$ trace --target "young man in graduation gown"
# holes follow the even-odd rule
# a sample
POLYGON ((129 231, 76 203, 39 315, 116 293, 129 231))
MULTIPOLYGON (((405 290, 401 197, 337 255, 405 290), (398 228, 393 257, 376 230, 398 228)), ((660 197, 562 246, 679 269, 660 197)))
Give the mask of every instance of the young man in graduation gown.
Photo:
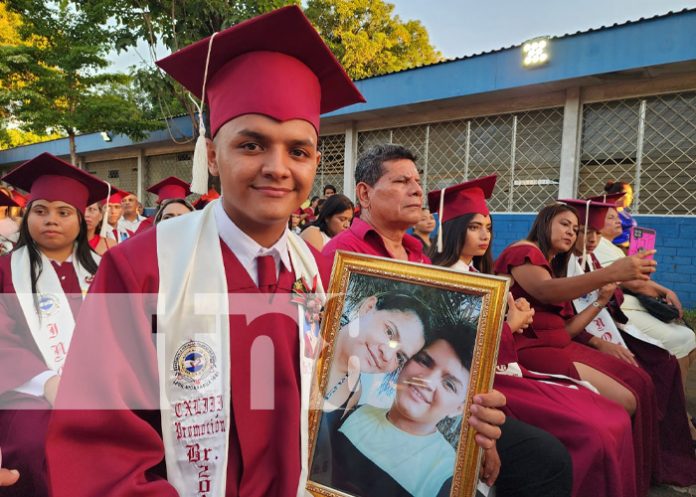
MULTIPOLYGON (((292 303, 293 287, 321 296, 328 272, 320 272, 320 257, 287 229, 287 218, 309 195, 319 158, 317 147, 320 114, 363 100, 355 87, 298 7, 290 6, 240 24, 190 46, 159 62, 160 66, 209 105, 211 140, 207 140, 207 164, 211 173, 220 177, 224 195, 201 211, 164 222, 107 253, 79 319, 73 343, 73 353, 82 359, 66 364, 48 441, 47 454, 54 497, 177 496, 304 496, 308 455, 308 404, 314 360, 304 349, 302 334, 314 324, 301 304, 292 303)), ((475 418, 481 443, 491 444, 498 433, 499 412, 480 406, 475 418)), ((194 193, 204 193, 208 187, 204 171, 194 170, 194 193)), ((495 396, 487 402, 494 405, 500 400, 495 396)), ((194 169, 202 163, 194 156, 194 169)))
MULTIPOLYGON (((423 202, 423 195, 415 155, 403 146, 390 144, 375 146, 364 153, 358 160, 355 171, 356 189, 356 198, 361 207, 361 216, 355 219, 349 229, 339 234, 324 246, 321 254, 332 259, 337 250, 342 250, 429 264, 430 260, 422 251, 422 242, 405 232, 420 219, 423 202)), ((507 490, 501 495, 558 497, 570 494, 572 473, 568 452, 557 439, 548 433, 509 417, 502 427, 502 434, 497 447, 493 446, 484 452, 482 476, 485 483, 492 485, 499 470, 499 486, 507 490)))

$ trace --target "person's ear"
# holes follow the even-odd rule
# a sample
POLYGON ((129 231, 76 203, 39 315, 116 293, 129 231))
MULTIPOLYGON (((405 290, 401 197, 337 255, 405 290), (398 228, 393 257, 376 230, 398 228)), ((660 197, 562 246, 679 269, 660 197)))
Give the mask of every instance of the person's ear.
POLYGON ((210 175, 215 177, 219 176, 219 167, 217 159, 216 149, 215 144, 212 139, 206 138, 206 148, 207 154, 208 168, 210 175))
POLYGON ((355 192, 356 198, 362 208, 367 210, 370 206, 370 195, 372 188, 364 182, 359 182, 356 186, 356 190, 355 192))
POLYGON ((358 310, 359 315, 361 316, 369 312, 375 308, 377 301, 377 297, 373 295, 365 299, 361 304, 358 310))

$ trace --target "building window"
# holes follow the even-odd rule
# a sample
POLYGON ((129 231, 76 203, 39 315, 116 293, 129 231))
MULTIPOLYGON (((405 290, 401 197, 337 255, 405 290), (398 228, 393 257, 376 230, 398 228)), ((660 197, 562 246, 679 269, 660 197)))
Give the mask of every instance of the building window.
POLYGON ((696 215, 696 176, 692 173, 696 160, 696 92, 584 105, 579 176, 579 196, 600 194, 607 181, 625 181, 634 185, 635 197, 633 208, 634 213, 649 214, 696 215))

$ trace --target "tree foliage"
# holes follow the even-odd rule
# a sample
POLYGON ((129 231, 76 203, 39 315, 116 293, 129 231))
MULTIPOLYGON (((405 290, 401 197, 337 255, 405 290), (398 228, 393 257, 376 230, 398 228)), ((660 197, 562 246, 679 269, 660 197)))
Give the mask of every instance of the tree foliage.
POLYGON ((382 0, 308 0, 306 10, 307 15, 352 78, 359 79, 433 63, 442 59, 442 55, 431 45, 427 31, 421 23, 415 20, 403 21, 393 11, 395 6, 382 0))
POLYGON ((91 6, 67 0, 48 2, 37 0, 9 0, 4 3, 9 13, 16 16, 18 41, 0 45, 0 108, 18 124, 21 130, 41 135, 59 133, 70 138, 71 162, 76 163, 75 136, 79 133, 106 131, 125 134, 135 139, 144 137, 147 130, 159 127, 161 123, 146 118, 136 104, 136 97, 128 74, 108 72, 109 63, 106 57, 114 42, 115 31, 108 27, 109 9, 102 5, 91 6))
MULTIPOLYGON (((95 8, 105 5, 118 25, 115 35, 115 45, 118 50, 125 50, 135 46, 141 39, 147 43, 154 63, 154 54, 158 46, 163 46, 171 53, 210 35, 247 19, 289 4, 298 4, 300 0, 253 0, 231 2, 227 0, 188 0, 184 2, 171 0, 86 0, 81 4, 95 8)), ((160 118, 188 114, 197 130, 196 107, 189 97, 186 90, 152 64, 135 67, 132 73, 135 86, 142 95, 141 106, 150 116, 160 118)))
MULTIPOLYGON (((357 79, 437 62, 442 56, 430 43, 427 31, 419 21, 403 21, 393 13, 394 6, 382 0, 308 0, 305 12, 352 78, 357 79)), ((162 43, 170 53, 221 30, 247 19, 289 4, 300 4, 299 0, 188 0, 184 2, 172 0, 85 0, 84 4, 97 6, 107 3, 121 29, 116 46, 123 49, 133 46, 140 40, 145 40, 152 49, 162 43)), ((197 127, 195 107, 181 86, 151 66, 137 68, 134 73, 138 88, 148 97, 144 103, 155 116, 168 116, 187 113, 197 127)))

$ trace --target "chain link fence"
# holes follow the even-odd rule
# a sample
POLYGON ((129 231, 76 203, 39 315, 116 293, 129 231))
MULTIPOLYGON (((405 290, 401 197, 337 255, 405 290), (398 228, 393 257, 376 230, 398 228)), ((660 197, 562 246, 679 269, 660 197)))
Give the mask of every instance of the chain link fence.
POLYGON ((336 188, 337 193, 341 193, 343 189, 344 163, 345 161, 345 134, 330 135, 321 136, 319 140, 319 150, 321 153, 321 158, 312 190, 310 196, 322 196, 324 185, 331 184, 336 188))
POLYGON ((489 205, 494 212, 535 212, 557 196, 563 123, 563 110, 558 108, 544 110, 391 129, 362 132, 358 134, 358 154, 362 153, 371 146, 380 143, 400 143, 418 154, 424 190, 428 191, 441 188, 470 179, 492 174, 498 174, 497 186, 489 205))
POLYGON ((583 120, 578 192, 580 196, 600 194, 608 180, 625 181, 633 184, 636 196, 633 206, 633 213, 683 215, 696 214, 696 92, 677 94, 586 105, 583 109, 583 120))
MULTIPOLYGON (((175 176, 185 181, 191 181, 192 156, 193 152, 179 152, 181 153, 168 154, 151 156, 147 157, 146 166, 144 170, 143 179, 144 189, 170 176, 175 176)), ((143 198, 141 201, 145 207, 152 207, 156 206, 157 195, 143 191, 143 198)), ((190 200, 197 198, 197 195, 192 195, 186 198, 190 200)))
POLYGON ((110 183, 114 186, 120 189, 137 194, 137 158, 127 158, 125 159, 118 159, 105 161, 91 162, 85 164, 85 169, 89 172, 110 183))

